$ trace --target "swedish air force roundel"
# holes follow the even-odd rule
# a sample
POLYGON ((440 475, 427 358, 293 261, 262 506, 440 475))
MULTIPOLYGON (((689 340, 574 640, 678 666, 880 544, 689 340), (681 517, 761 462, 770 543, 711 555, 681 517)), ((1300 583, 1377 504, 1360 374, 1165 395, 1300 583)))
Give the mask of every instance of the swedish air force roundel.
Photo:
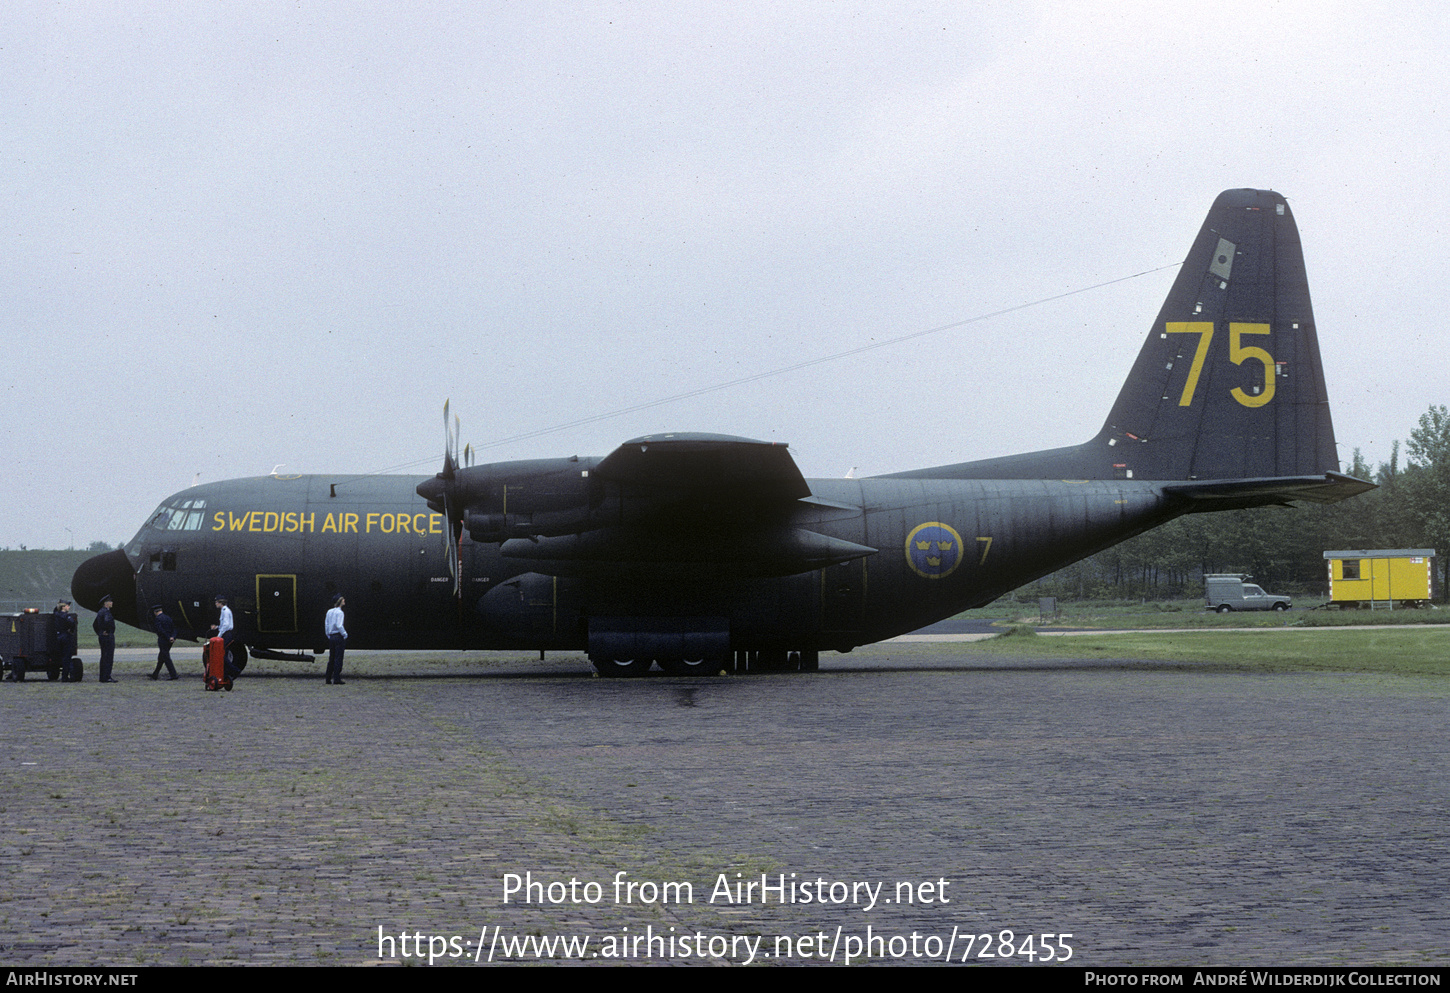
POLYGON ((933 579, 943 578, 953 572, 961 562, 963 553, 961 536, 951 526, 938 522, 928 522, 915 527, 907 537, 905 548, 906 558, 913 571, 924 578, 933 579))

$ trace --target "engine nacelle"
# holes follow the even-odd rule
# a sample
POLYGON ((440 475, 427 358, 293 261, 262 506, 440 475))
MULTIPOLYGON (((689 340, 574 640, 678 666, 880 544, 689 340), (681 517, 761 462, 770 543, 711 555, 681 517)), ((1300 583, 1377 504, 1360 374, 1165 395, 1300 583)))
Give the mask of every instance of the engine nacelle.
POLYGON ((478 513, 470 511, 465 517, 464 522, 471 538, 476 542, 499 542, 514 538, 555 537, 588 530, 595 526, 596 515, 587 505, 552 511, 509 513, 478 513))
POLYGON ((580 459, 576 457, 491 464, 458 470, 449 497, 463 507, 463 521, 473 541, 496 542, 516 537, 553 536, 588 529, 601 514, 605 502, 603 485, 589 474, 598 459, 580 459))

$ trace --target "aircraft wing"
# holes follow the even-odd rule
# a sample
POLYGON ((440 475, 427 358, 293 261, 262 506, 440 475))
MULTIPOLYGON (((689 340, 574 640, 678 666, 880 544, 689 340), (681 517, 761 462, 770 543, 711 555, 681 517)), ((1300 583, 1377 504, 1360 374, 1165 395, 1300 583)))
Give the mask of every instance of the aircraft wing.
POLYGON ((626 442, 594 467, 595 476, 631 491, 671 492, 678 495, 741 500, 751 504, 790 502, 812 495, 811 491, 784 444, 763 442, 732 436, 694 433, 645 436, 626 442))
POLYGON ((556 528, 553 532, 511 536, 500 546, 504 557, 552 562, 555 569, 626 563, 681 566, 696 574, 701 570, 759 576, 792 574, 877 553, 873 548, 816 532, 799 521, 800 501, 812 492, 784 445, 710 433, 643 436, 627 442, 589 469, 592 485, 604 487, 593 510, 573 526, 556 528))
POLYGON ((1175 483, 1164 486, 1164 493, 1202 504, 1193 510, 1218 510, 1273 505, 1286 505, 1299 501, 1319 503, 1333 503, 1375 488, 1375 484, 1336 472, 1321 475, 1197 481, 1175 483))

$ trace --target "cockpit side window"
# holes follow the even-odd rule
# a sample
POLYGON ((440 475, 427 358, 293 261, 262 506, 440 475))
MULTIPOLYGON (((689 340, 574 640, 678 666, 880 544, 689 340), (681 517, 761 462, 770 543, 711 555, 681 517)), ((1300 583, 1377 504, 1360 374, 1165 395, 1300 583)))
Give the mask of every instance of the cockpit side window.
POLYGON ((150 553, 147 566, 150 571, 176 571, 176 551, 168 549, 150 553))

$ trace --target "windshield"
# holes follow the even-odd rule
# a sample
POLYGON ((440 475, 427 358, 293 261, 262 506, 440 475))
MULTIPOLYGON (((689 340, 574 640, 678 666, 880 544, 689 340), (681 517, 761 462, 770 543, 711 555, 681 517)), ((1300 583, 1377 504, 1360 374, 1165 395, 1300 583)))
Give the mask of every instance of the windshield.
POLYGON ((148 521, 146 528, 164 531, 193 531, 201 529, 205 513, 205 499, 172 499, 174 500, 160 506, 148 521))

